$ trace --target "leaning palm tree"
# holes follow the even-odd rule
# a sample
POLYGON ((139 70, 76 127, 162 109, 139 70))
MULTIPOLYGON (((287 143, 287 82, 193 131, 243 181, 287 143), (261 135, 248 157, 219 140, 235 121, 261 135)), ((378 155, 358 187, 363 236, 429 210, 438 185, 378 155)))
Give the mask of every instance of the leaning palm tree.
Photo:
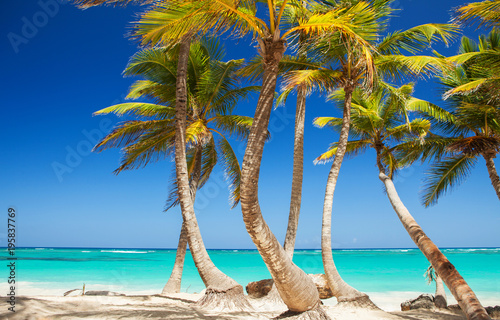
MULTIPOLYGON (((388 19, 392 12, 390 5, 391 1, 372 1, 370 6, 367 2, 357 1, 346 3, 341 3, 348 11, 362 6, 366 10, 362 11, 364 15, 364 37, 367 41, 362 44, 344 39, 335 34, 316 41, 304 47, 314 54, 304 65, 303 70, 296 70, 289 72, 286 76, 285 92, 290 90, 297 86, 303 86, 309 91, 314 88, 327 92, 331 91, 337 88, 343 88, 344 92, 343 124, 340 132, 339 145, 328 177, 323 212, 322 243, 322 254, 325 271, 329 284, 338 301, 342 303, 349 303, 362 306, 374 307, 368 296, 347 284, 340 275, 334 263, 331 242, 331 219, 335 187, 345 153, 349 134, 351 97, 355 89, 360 87, 371 90, 375 77, 382 76, 398 79, 404 76, 416 76, 434 71, 435 65, 441 65, 442 61, 434 57, 422 56, 402 56, 403 51, 413 54, 425 48, 432 42, 439 39, 447 43, 458 28, 453 25, 429 24, 418 26, 405 31, 398 31, 388 35, 380 40, 381 34, 385 31, 388 19)), ((325 10, 324 6, 318 10, 325 10)))
MULTIPOLYGON (((500 151, 500 112, 496 98, 488 88, 483 86, 467 94, 453 94, 447 99, 448 105, 447 117, 440 119, 429 117, 440 134, 435 134, 426 140, 424 144, 408 142, 404 147, 404 153, 403 160, 412 162, 419 158, 423 160, 435 159, 429 170, 427 182, 423 195, 423 202, 425 206, 436 204, 439 197, 461 182, 465 180, 480 157, 484 158, 491 182, 498 198, 500 199, 500 179, 495 166, 494 160, 500 151)), ((475 79, 484 77, 485 73, 490 72, 478 61, 470 60, 460 65, 443 69, 439 78, 445 92, 449 92, 459 88, 463 88, 476 81, 475 79)), ((494 30, 487 36, 480 36, 478 44, 464 36, 458 55, 463 55, 480 52, 489 48, 500 48, 500 32, 494 30)))
MULTIPOLYGON (((317 317, 326 317, 320 306, 319 296, 315 285, 302 270, 295 266, 272 233, 263 218, 258 202, 258 184, 259 172, 269 119, 273 103, 279 64, 285 50, 288 36, 294 33, 322 34, 326 30, 338 30, 346 38, 354 38, 361 43, 366 41, 355 32, 362 31, 359 16, 353 11, 346 14, 345 10, 333 10, 327 13, 313 15, 298 26, 286 29, 282 22, 283 11, 287 6, 302 5, 302 1, 293 0, 283 1, 269 0, 264 6, 268 12, 269 20, 268 24, 257 16, 257 1, 216 0, 210 1, 175 1, 167 6, 158 5, 155 9, 144 14, 137 25, 136 34, 141 37, 143 42, 156 44, 179 40, 191 32, 219 32, 230 31, 241 36, 252 33, 259 46, 259 53, 262 57, 264 70, 262 80, 262 86, 242 166, 241 195, 241 203, 244 222, 251 237, 274 279, 280 295, 291 312, 317 311, 317 317)), ((180 202, 183 212, 192 211, 192 204, 188 196, 187 167, 181 164, 177 170, 180 202), (185 179, 181 186, 181 179, 185 179)), ((184 118, 184 110, 181 106, 186 97, 180 90, 177 96, 180 103, 177 107, 178 131, 180 137, 176 143, 176 161, 182 161, 182 146, 184 118)))
MULTIPOLYGON (((397 194, 392 178, 401 165, 396 156, 399 144, 404 143, 406 139, 415 139, 421 142, 430 130, 431 121, 421 118, 417 118, 409 121, 406 112, 425 109, 435 114, 446 116, 444 110, 425 101, 412 97, 413 85, 405 85, 397 89, 385 84, 367 98, 361 90, 354 91, 352 105, 353 109, 351 130, 352 134, 356 139, 347 143, 347 153, 351 155, 357 155, 370 148, 376 149, 376 163, 379 170, 379 178, 384 184, 387 195, 398 217, 411 238, 443 280, 454 296, 468 319, 491 319, 488 315, 471 289, 456 269, 433 242, 428 237, 414 219, 397 194)), ((338 131, 342 126, 342 119, 333 117, 324 117, 315 119, 314 123, 320 127, 328 126, 338 131)), ((331 146, 329 150, 316 159, 317 162, 325 161, 333 157, 340 143, 336 142, 331 146)), ((338 100, 343 100, 345 92, 338 92, 331 97, 338 100)))
MULTIPOLYGON (((188 102, 187 137, 189 148, 187 152, 188 171, 191 196, 194 202, 196 190, 204 186, 217 162, 221 163, 229 179, 231 188, 231 202, 234 208, 239 201, 240 166, 226 136, 246 138, 252 122, 251 118, 231 114, 238 100, 259 88, 255 87, 238 88, 235 72, 242 64, 242 60, 222 62, 223 52, 217 40, 212 39, 196 43, 192 46, 187 73, 188 102)), ((157 103, 126 103, 113 106, 100 110, 95 114, 135 115, 148 120, 131 120, 123 123, 101 141, 95 148, 99 151, 112 147, 123 147, 124 155, 121 166, 115 172, 141 167, 152 161, 160 160, 170 156, 174 152, 175 136, 174 118, 176 93, 173 85, 176 81, 176 70, 178 62, 178 46, 166 49, 160 48, 143 50, 134 56, 125 71, 125 75, 139 75, 145 78, 134 83, 127 98, 151 98, 157 103)), ((164 289, 164 293, 179 290, 187 238, 192 231, 183 223, 175 265, 170 279, 164 289)), ((208 255, 202 261, 191 248, 194 260, 201 276, 207 286, 217 285, 208 274, 207 267, 215 268, 208 255)), ((168 208, 179 203, 177 184, 174 182, 167 206, 168 208)))

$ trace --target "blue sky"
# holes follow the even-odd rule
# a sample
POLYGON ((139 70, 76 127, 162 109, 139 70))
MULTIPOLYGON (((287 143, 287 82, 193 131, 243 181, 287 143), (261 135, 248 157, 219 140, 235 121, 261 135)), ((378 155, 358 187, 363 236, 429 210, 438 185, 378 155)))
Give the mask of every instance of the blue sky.
MULTIPOLYGON (((7 207, 14 206, 18 212, 18 246, 79 247, 176 248, 181 221, 179 208, 163 213, 172 164, 166 161, 115 176, 111 173, 119 164, 120 153, 116 149, 97 154, 88 150, 119 121, 114 116, 92 117, 94 111, 122 101, 133 79, 121 76, 130 56, 137 52, 137 44, 124 36, 141 7, 118 8, 100 7, 82 11, 62 0, 5 0, 0 3, 2 73, 2 110, 0 174, 0 203, 5 217, 0 224, 0 246, 6 242, 7 207)), ((499 246, 500 205, 491 186, 484 163, 480 159, 469 180, 441 199, 437 205, 426 209, 420 204, 419 195, 426 166, 417 165, 402 171, 395 182, 402 199, 412 214, 439 247, 499 246)), ((335 194, 333 214, 333 248, 415 247, 389 204, 377 175, 374 154, 370 151, 363 156, 344 162, 335 194)), ((284 238, 289 209, 292 167, 294 99, 289 99, 287 106, 273 111, 270 128, 273 139, 265 146, 260 185, 260 203, 266 220, 280 241, 284 238)), ((318 116, 336 115, 337 110, 322 97, 312 96, 307 104, 303 203, 296 248, 319 248, 323 198, 329 165, 313 165, 312 160, 338 138, 334 132, 314 128, 311 121, 318 116)), ((207 248, 255 248, 243 225, 240 206, 230 211, 223 175, 217 171, 213 181, 198 193, 195 208, 207 248)), ((391 21, 390 30, 402 29, 425 23, 450 21, 450 9, 464 1, 402 0, 394 4, 402 11, 391 21)), ((229 59, 250 58, 255 52, 254 44, 244 41, 225 40, 229 59)), ((433 81, 417 82, 416 96, 440 104, 439 92, 433 81)), ((240 103, 236 113, 252 115, 256 102, 256 97, 240 103)), ((458 46, 456 41, 449 49, 435 44, 434 48, 445 54, 454 54, 458 46)), ((465 28, 464 34, 476 37, 475 28, 465 28)), ((245 146, 236 145, 241 162, 245 146)))

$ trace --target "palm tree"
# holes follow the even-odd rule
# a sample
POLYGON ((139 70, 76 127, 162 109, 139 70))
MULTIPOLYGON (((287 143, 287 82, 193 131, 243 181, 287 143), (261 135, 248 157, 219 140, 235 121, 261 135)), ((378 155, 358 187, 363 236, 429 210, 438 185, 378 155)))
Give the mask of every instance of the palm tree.
MULTIPOLYGON (((439 131, 440 135, 434 134, 422 144, 409 142, 404 145, 403 161, 412 162, 420 158, 424 161, 430 159, 436 159, 429 169, 427 183, 423 195, 423 200, 425 207, 437 203, 439 197, 451 188, 457 185, 468 176, 480 156, 484 158, 492 186, 500 200, 500 179, 495 166, 494 159, 500 151, 500 110, 489 88, 483 86, 467 94, 452 94, 448 99, 449 110, 446 117, 442 119, 429 118, 439 131)), ((484 68, 473 60, 469 60, 461 65, 443 69, 439 79, 447 93, 458 88, 464 88, 484 76, 484 68)), ((459 51, 459 56, 500 47, 500 33, 495 29, 487 36, 481 36, 478 44, 464 36, 459 51)))
POLYGON ((418 26, 405 31, 397 31, 378 41, 387 24, 388 18, 391 14, 390 1, 372 1, 371 8, 366 2, 355 1, 348 3, 340 3, 351 10, 363 12, 364 26, 363 37, 368 40, 363 44, 358 43, 333 36, 317 41, 306 48, 321 58, 314 64, 314 59, 305 64, 303 70, 296 70, 288 72, 286 90, 290 90, 296 86, 302 86, 309 90, 316 88, 322 91, 330 91, 336 88, 343 88, 344 92, 343 124, 340 133, 339 143, 333 163, 328 177, 323 212, 322 239, 322 254, 325 271, 329 284, 338 301, 342 303, 349 303, 361 306, 375 307, 368 296, 347 284, 341 277, 334 263, 331 242, 331 219, 334 193, 340 169, 346 150, 349 132, 352 91, 361 86, 370 91, 375 77, 384 75, 391 78, 399 79, 403 76, 415 76, 433 71, 434 67, 442 64, 441 60, 432 57, 424 56, 405 56, 400 53, 404 50, 414 54, 439 38, 447 44, 457 27, 452 25, 430 24, 418 26))
MULTIPOLYGON (((189 32, 218 32, 233 31, 242 36, 251 32, 259 45, 259 53, 262 57, 264 70, 262 80, 262 86, 242 166, 241 201, 243 217, 247 230, 269 269, 284 302, 292 312, 301 312, 317 309, 321 317, 327 317, 320 309, 319 295, 314 284, 302 270, 295 266, 274 236, 263 219, 258 202, 258 184, 259 172, 269 119, 273 103, 279 63, 285 50, 287 37, 294 33, 320 34, 327 30, 339 30, 345 38, 356 38, 360 43, 365 41, 355 33, 361 30, 357 13, 352 10, 347 14, 342 10, 333 10, 327 13, 313 15, 296 27, 284 29, 282 18, 284 9, 288 6, 303 4, 296 0, 282 1, 268 0, 266 8, 269 15, 268 24, 257 16, 257 1, 216 0, 208 1, 189 1, 178 1, 177 5, 159 6, 144 14, 137 26, 136 34, 142 38, 143 43, 165 43, 169 41, 177 41, 189 32)), ((181 205, 185 202, 187 208, 189 199, 184 202, 180 193, 181 205)), ((179 107, 180 117, 184 117, 179 107)))
MULTIPOLYGON (((364 97, 362 92, 358 89, 353 95, 353 110, 351 130, 356 139, 347 142, 347 152, 351 155, 358 155, 370 147, 375 149, 376 155, 376 163, 379 170, 379 178, 384 184, 387 196, 404 227, 412 239, 440 276, 453 294, 468 319, 491 319, 488 315, 471 289, 456 269, 432 241, 427 236, 412 216, 399 197, 395 188, 392 178, 397 170, 402 165, 398 161, 396 155, 398 144, 409 138, 420 140, 424 138, 429 131, 431 124, 429 120, 418 118, 407 121, 407 111, 424 110, 431 110, 435 114, 441 114, 445 117, 444 110, 425 101, 411 97, 414 85, 405 85, 399 88, 395 88, 385 84, 368 97, 364 97)), ((314 123, 320 127, 329 126, 337 130, 341 129, 342 119, 333 117, 316 118, 314 123)), ((339 143, 333 143, 327 152, 318 157, 316 161, 324 161, 330 159, 335 153, 339 143)), ((332 97, 342 101, 345 93, 341 92, 332 97)))
POLYGON ((428 284, 431 284, 434 280, 436 284, 436 289, 434 299, 434 303, 437 308, 447 308, 447 304, 446 293, 444 287, 443 282, 440 276, 435 272, 435 271, 431 264, 426 271, 424 275, 427 279, 428 284))
MULTIPOLYGON (((259 88, 255 87, 238 88, 234 72, 243 64, 242 60, 222 62, 223 52, 218 42, 213 39, 192 45, 187 72, 187 85, 189 96, 187 100, 188 112, 187 141, 189 145, 187 157, 190 191, 190 196, 194 202, 196 190, 204 185, 217 162, 221 163, 230 181, 231 189, 231 201, 234 208, 239 201, 240 166, 226 136, 230 135, 242 138, 247 136, 252 122, 251 118, 231 114, 238 100, 259 88)), ((124 122, 98 144, 95 148, 100 151, 107 148, 124 146, 124 157, 121 165, 116 172, 143 166, 150 162, 167 158, 174 150, 176 129, 174 123, 176 91, 172 84, 176 81, 176 70, 180 48, 176 46, 168 50, 158 48, 141 51, 133 57, 125 72, 126 75, 139 75, 145 78, 134 83, 127 98, 151 98, 157 103, 128 103, 112 106, 96 112, 96 114, 114 113, 120 115, 132 114, 136 116, 151 118, 151 120, 133 120, 124 122)), ((179 289, 182 272, 183 253, 186 247, 186 238, 192 237, 192 229, 184 222, 181 234, 176 261, 172 275, 163 292, 179 289)), ((211 287, 219 285, 210 273, 215 269, 217 273, 222 274, 213 264, 208 256, 201 256, 190 246, 194 261, 206 286, 211 287)), ((175 182, 168 200, 168 208, 179 203, 178 186, 175 182)), ((198 244, 203 245, 200 237, 198 244)), ((228 282, 235 282, 229 278, 228 282)))

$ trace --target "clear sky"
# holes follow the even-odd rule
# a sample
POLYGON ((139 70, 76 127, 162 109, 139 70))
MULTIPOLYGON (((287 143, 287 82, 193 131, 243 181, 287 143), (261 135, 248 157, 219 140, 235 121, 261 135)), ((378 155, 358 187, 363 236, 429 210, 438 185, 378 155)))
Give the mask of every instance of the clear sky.
MULTIPOLYGON (((0 246, 6 243, 7 207, 14 206, 18 212, 18 246, 149 248, 176 248, 181 222, 180 209, 163 212, 173 164, 166 161, 115 176, 112 172, 119 164, 120 154, 117 149, 95 154, 89 150, 118 120, 115 116, 91 117, 94 111, 122 101, 133 79, 121 76, 130 56, 138 50, 137 45, 125 36, 141 7, 116 8, 100 7, 82 11, 62 0, 5 0, 0 3, 1 38, 0 42, 2 97, 0 211, 0 246)), ((396 179, 396 186, 404 203, 430 237, 441 247, 500 246, 500 204, 490 184, 484 161, 480 160, 467 181, 443 198, 433 207, 426 209, 419 203, 426 165, 404 169, 396 179)), ((344 162, 335 194, 333 214, 333 248, 415 247, 389 204, 377 175, 374 152, 370 151, 363 156, 344 162)), ((265 147, 259 190, 261 207, 266 220, 280 241, 284 238, 288 218, 292 173, 294 99, 290 98, 286 107, 273 111, 270 129, 273 138, 265 147)), ((312 120, 318 116, 338 115, 337 111, 321 97, 313 96, 308 100, 305 135, 305 159, 303 200, 296 248, 319 248, 322 208, 326 181, 330 165, 313 165, 313 160, 339 137, 333 132, 312 127, 312 120)), ((254 248, 243 224, 240 206, 230 211, 223 175, 217 170, 212 181, 198 193, 195 208, 207 248, 254 248)), ((449 21, 451 8, 466 2, 457 0, 401 0, 394 4, 402 11, 391 22, 390 30, 397 30, 429 22, 444 23, 449 21)), ((249 58, 257 51, 248 41, 225 40, 228 51, 227 59, 249 58)), ((431 81, 418 81, 415 96, 441 104, 437 86, 431 81)), ((257 100, 253 98, 241 103, 236 113, 252 115, 257 100)), ((433 47, 445 54, 454 54, 458 48, 457 40, 451 48, 433 47)), ((240 144, 235 147, 241 162, 245 148, 240 144)), ((477 31, 469 26, 463 33, 476 37, 477 31)))

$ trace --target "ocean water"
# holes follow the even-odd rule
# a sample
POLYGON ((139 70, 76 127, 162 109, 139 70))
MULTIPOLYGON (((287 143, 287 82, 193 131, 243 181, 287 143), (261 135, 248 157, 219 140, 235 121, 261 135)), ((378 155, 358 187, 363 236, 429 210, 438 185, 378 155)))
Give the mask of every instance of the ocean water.
MULTIPOLYGON (((81 288, 85 282, 86 290, 108 290, 130 294, 153 294, 160 293, 170 274, 175 258, 175 250, 154 249, 21 248, 16 250, 16 273, 17 295, 62 295, 65 291, 81 288)), ((344 280, 359 290, 368 293, 374 301, 385 310, 397 310, 402 301, 415 297, 422 293, 434 293, 435 286, 427 284, 424 274, 429 264, 418 249, 373 249, 357 250, 334 250, 334 258, 336 265, 344 280)), ((442 250, 466 280, 484 305, 500 305, 500 248, 481 248, 459 249, 455 248, 442 250)), ((271 277, 257 250, 208 250, 213 262, 224 272, 244 286, 249 282, 271 277)), ((320 250, 296 250, 293 261, 308 273, 324 273, 323 269, 320 250)), ((202 291, 204 287, 188 251, 183 276, 182 291, 191 293, 202 291)), ((0 268, 0 274, 5 281, 0 282, 0 295, 5 296, 8 288, 7 281, 9 270, 6 266, 8 251, 2 248, 0 258, 5 266, 0 268)), ((448 291, 449 304, 456 302, 448 291)))

